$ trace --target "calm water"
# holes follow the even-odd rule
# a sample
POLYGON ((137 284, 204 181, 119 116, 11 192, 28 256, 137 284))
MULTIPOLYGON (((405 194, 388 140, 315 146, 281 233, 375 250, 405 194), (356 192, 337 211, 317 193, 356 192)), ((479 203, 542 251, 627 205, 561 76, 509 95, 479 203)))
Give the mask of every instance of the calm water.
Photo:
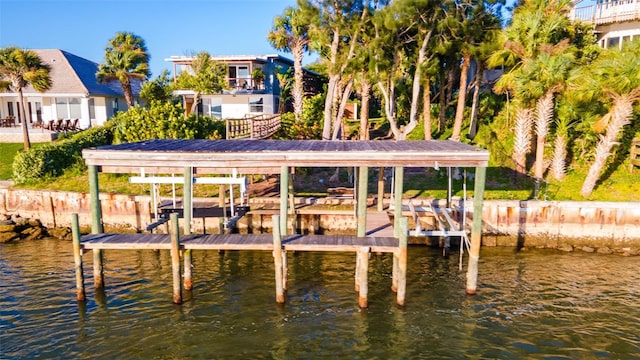
POLYGON ((194 252, 194 289, 182 306, 171 305, 171 267, 168 252, 140 251, 105 251, 105 294, 94 294, 91 273, 91 255, 85 256, 88 300, 82 307, 75 300, 75 281, 70 242, 46 240, 0 245, 0 358, 129 359, 305 359, 328 358, 368 359, 461 358, 544 359, 640 359, 640 257, 537 251, 515 253, 513 249, 482 249, 478 296, 464 296, 464 273, 458 271, 457 255, 445 260, 437 250, 420 247, 409 248, 409 269, 406 308, 397 308, 391 290, 391 257, 374 255, 370 262, 369 309, 359 310, 353 286, 354 254, 300 253, 289 256, 289 289, 285 306, 276 305, 271 253, 267 252, 194 252))

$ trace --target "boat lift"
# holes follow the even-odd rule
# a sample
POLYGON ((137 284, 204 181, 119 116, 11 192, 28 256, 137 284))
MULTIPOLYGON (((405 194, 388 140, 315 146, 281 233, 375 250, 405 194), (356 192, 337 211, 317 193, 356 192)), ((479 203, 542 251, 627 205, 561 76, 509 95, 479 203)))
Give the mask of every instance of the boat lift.
MULTIPOLYGON (((233 227, 239 218, 245 214, 248 210, 247 179, 245 176, 238 176, 237 169, 233 169, 231 177, 192 177, 194 184, 208 184, 229 185, 229 200, 230 211, 227 217, 226 204, 220 204, 218 211, 207 211, 211 208, 195 208, 192 203, 191 209, 177 208, 176 193, 175 184, 184 184, 184 176, 176 176, 172 173, 171 176, 146 176, 144 168, 141 168, 140 176, 134 176, 129 178, 129 183, 147 184, 151 184, 152 202, 152 207, 154 210, 154 217, 155 221, 147 226, 147 230, 151 230, 166 222, 168 218, 165 214, 167 212, 177 212, 182 213, 189 210, 190 218, 201 217, 194 213, 194 209, 202 214, 202 217, 223 217, 225 230, 233 227), (172 206, 166 211, 162 211, 162 205, 159 201, 159 193, 158 184, 172 184, 172 206), (240 202, 239 206, 235 206, 234 192, 233 185, 239 186, 240 192, 240 202)), ((192 186, 190 195, 193 199, 193 187, 192 186)))
MULTIPOLYGON (((466 182, 467 178, 466 168, 463 172, 463 200, 461 206, 457 206, 452 203, 452 171, 451 167, 447 167, 448 184, 446 206, 445 208, 433 207, 430 203, 426 206, 421 206, 417 209, 409 199, 407 208, 411 213, 415 226, 413 230, 409 229, 409 235, 417 237, 423 236, 432 237, 444 237, 443 256, 449 256, 450 250, 450 238, 454 236, 460 238, 460 252, 459 267, 462 271, 462 259, 465 248, 469 251, 470 247, 470 242, 466 228, 466 224, 467 212, 465 204, 467 196, 466 182), (435 221, 436 229, 423 229, 418 215, 418 211, 432 214, 435 221), (460 221, 454 221, 452 213, 455 209, 460 215, 460 221)), ((395 178, 395 170, 392 174, 392 187, 393 189, 395 178)), ((389 210, 393 210, 394 202, 392 197, 389 210)), ((437 162, 434 169, 439 170, 437 162)))

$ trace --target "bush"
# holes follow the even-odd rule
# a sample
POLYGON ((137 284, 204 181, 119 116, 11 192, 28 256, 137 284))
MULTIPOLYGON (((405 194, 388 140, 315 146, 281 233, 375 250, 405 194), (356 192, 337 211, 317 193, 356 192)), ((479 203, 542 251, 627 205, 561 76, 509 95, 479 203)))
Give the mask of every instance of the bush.
POLYGON ((153 101, 148 108, 136 107, 131 108, 127 111, 118 114, 110 120, 115 126, 114 137, 115 143, 134 142, 155 139, 215 139, 224 137, 225 131, 225 122, 208 117, 192 114, 185 119, 181 105, 167 102, 161 102, 153 101))
POLYGON ((88 130, 80 132, 67 139, 50 143, 22 152, 17 153, 13 162, 13 180, 18 184, 24 184, 59 176, 68 168, 74 166, 80 166, 84 167, 84 162, 81 155, 82 149, 92 147, 111 144, 113 141, 113 131, 110 125, 92 128, 88 130))
POLYGON ((282 114, 281 121, 281 128, 277 136, 280 139, 322 139, 322 132, 324 108, 324 94, 319 94, 312 97, 303 99, 303 111, 300 123, 295 121, 295 117, 293 113, 288 113, 282 114))

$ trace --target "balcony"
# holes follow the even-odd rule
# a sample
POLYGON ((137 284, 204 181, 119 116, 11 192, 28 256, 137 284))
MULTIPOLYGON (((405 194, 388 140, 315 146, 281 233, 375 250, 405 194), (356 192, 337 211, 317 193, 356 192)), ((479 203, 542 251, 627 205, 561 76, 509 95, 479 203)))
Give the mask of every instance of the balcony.
POLYGON ((618 1, 610 0, 605 0, 593 5, 581 7, 577 7, 574 9, 573 20, 579 19, 584 22, 596 25, 602 25, 629 21, 640 20, 640 0, 622 0, 618 1))
POLYGON ((260 81, 260 82, 250 78, 227 78, 227 89, 224 90, 224 93, 264 93, 265 89, 264 81, 260 81))

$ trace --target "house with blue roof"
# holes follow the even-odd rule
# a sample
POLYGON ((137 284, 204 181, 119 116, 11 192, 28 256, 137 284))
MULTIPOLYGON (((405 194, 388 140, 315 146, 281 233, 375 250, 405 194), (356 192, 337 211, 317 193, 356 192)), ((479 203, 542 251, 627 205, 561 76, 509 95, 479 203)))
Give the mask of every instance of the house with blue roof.
MULTIPOLYGON (((99 64, 59 49, 34 50, 43 61, 51 67, 51 75, 52 85, 50 89, 42 93, 36 91, 30 86, 23 89, 25 104, 26 117, 30 123, 46 123, 50 120, 62 119, 79 119, 79 127, 84 128, 102 124, 119 111, 127 111, 127 106, 121 86, 119 82, 99 83, 96 78, 99 64)), ((22 119, 17 93, 6 92, 0 92, 0 118, 10 116, 22 119)), ((137 102, 142 82, 134 80, 132 84, 134 98, 137 102)))

